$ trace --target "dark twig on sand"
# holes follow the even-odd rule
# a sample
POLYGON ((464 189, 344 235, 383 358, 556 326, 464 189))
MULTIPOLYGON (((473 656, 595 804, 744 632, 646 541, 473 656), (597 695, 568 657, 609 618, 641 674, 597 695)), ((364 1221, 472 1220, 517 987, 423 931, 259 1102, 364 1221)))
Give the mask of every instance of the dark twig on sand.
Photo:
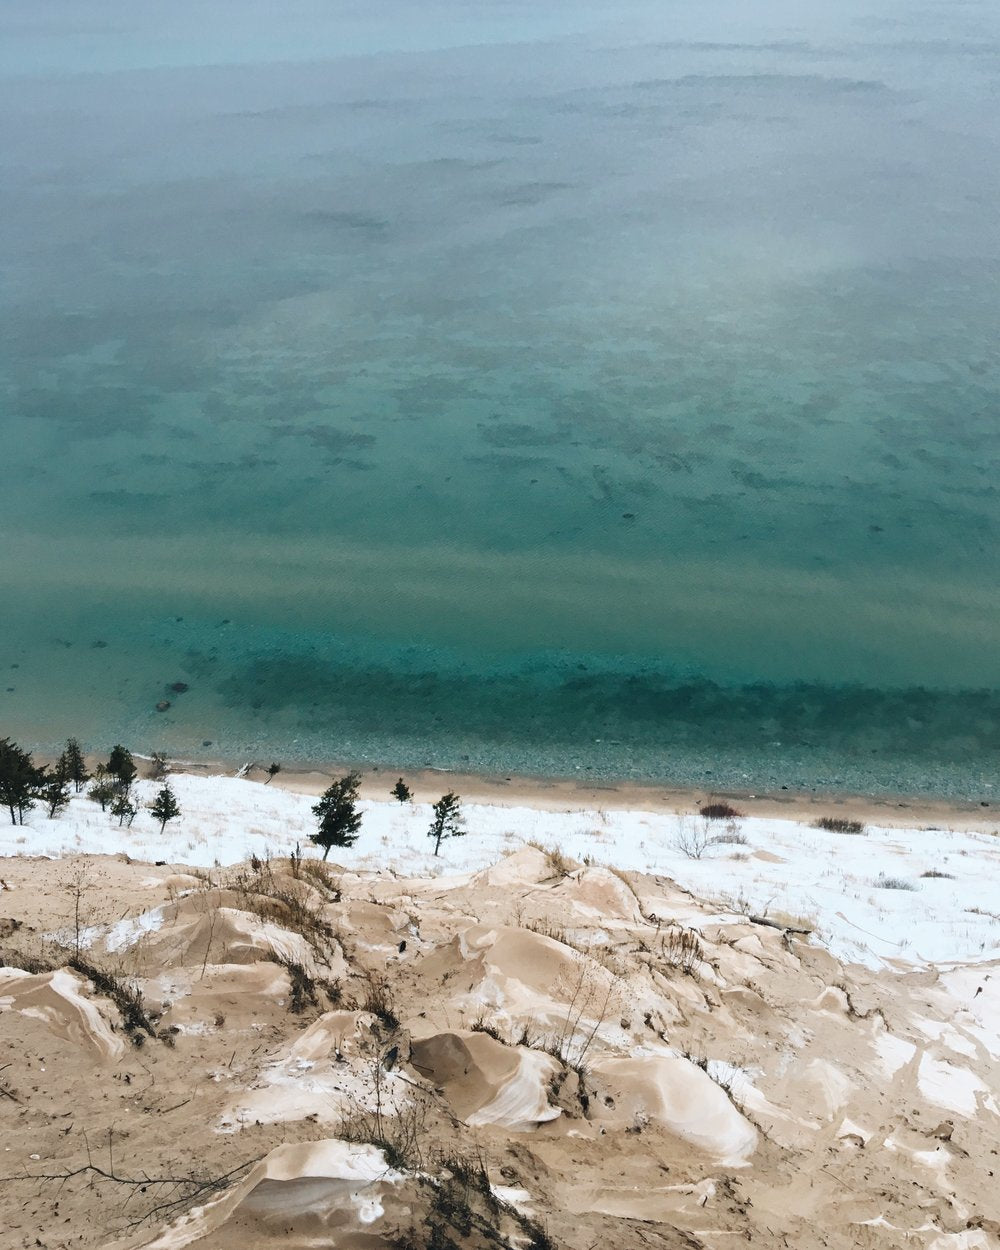
POLYGON ((89 1142, 87 1142, 88 1162, 78 1167, 55 1172, 25 1172, 18 1175, 0 1177, 0 1185, 28 1181, 57 1183, 60 1189, 76 1178, 87 1177, 90 1184, 107 1183, 122 1186, 127 1192, 123 1208, 127 1207, 137 1195, 153 1192, 161 1197, 139 1217, 128 1222, 127 1229, 132 1230, 150 1221, 177 1215, 202 1196, 223 1191, 258 1161, 259 1157, 243 1162, 222 1175, 154 1176, 144 1172, 137 1176, 120 1175, 115 1169, 111 1135, 109 1133, 108 1150, 109 1161, 107 1169, 95 1164, 90 1156, 89 1142))

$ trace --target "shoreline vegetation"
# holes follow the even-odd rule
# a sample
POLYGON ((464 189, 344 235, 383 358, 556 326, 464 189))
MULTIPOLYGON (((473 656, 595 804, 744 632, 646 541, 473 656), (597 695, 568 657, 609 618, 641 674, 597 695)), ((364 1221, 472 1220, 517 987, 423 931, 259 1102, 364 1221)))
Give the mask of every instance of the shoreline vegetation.
MULTIPOLYGON (((260 781, 290 792, 319 797, 336 777, 352 772, 360 773, 359 797, 366 800, 384 799, 401 775, 421 802, 438 798, 443 788, 457 791, 467 803, 490 806, 516 806, 548 811, 608 809, 666 814, 692 813, 716 800, 735 804, 750 817, 796 820, 809 824, 824 816, 889 827, 944 828, 976 832, 994 832, 1000 825, 1000 798, 936 798, 910 793, 865 794, 821 789, 719 788, 653 784, 630 780, 604 781, 508 773, 484 773, 432 767, 417 769, 339 759, 311 765, 281 762, 275 772, 269 772, 276 760, 223 758, 209 761, 145 754, 137 750, 132 753, 146 775, 155 775, 155 759, 163 759, 171 772, 203 777, 238 777, 260 781)), ((58 757, 45 751, 32 751, 40 765, 55 766, 58 757)), ((102 758, 98 752, 85 752, 86 765, 92 772, 102 758)))

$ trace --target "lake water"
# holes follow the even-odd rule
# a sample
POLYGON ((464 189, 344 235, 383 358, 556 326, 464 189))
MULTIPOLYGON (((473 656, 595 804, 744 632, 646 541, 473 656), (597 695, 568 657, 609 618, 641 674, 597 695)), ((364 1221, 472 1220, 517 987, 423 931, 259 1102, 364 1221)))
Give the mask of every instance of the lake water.
POLYGON ((197 754, 656 778, 684 782, 988 795, 1000 747, 1000 603, 998 563, 1000 9, 993 3, 584 3, 236 3, 145 5, 107 0, 6 0, 0 13, 0 404, 4 465, 0 504, 0 731, 45 747, 66 736, 197 754))

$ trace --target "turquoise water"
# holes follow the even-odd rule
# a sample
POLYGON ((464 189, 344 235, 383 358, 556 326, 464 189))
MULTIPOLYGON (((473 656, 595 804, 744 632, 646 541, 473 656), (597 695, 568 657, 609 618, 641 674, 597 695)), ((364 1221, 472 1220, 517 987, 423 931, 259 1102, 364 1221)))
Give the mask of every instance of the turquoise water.
POLYGON ((376 8, 318 2, 142 6, 104 0, 7 0, 0 14, 0 419, 4 448, 0 729, 44 747, 67 736, 196 754, 646 777, 681 782, 988 794, 1000 745, 998 542, 1000 14, 990 3, 680 4, 389 3, 376 8))

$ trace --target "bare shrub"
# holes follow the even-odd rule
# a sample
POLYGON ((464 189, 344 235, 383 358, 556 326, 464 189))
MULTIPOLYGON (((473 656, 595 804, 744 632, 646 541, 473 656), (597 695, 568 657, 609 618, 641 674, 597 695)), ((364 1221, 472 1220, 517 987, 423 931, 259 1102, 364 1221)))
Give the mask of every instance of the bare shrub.
POLYGON ((866 827, 862 822, 852 819, 824 816, 815 821, 814 827, 828 831, 856 835, 863 835, 867 832, 866 827))
POLYGON ((874 888, 907 891, 914 891, 918 888, 916 884, 905 879, 896 877, 887 876, 882 872, 873 882, 874 888))
POLYGON ((373 1057, 368 1076, 369 1096, 366 1104, 355 1098, 342 1116, 337 1135, 347 1141, 373 1145, 382 1150, 390 1166, 400 1170, 421 1171, 424 1165, 423 1149, 427 1138, 426 1125, 429 1107, 427 1098, 421 1090, 418 1097, 397 1106, 386 1086, 386 1076, 389 1052, 373 1057))
POLYGON ((553 1056, 582 1073, 585 1060, 601 1026, 608 1018, 615 986, 614 980, 609 978, 603 990, 592 966, 581 958, 578 974, 571 986, 571 995, 565 1018, 559 1034, 547 1048, 553 1056))
POLYGON ((681 819, 674 841, 674 847, 689 859, 701 859, 714 840, 708 830, 707 821, 696 823, 685 817, 681 819))
MULTIPOLYGON (((754 907, 742 884, 737 892, 734 896, 734 894, 725 893, 720 896, 723 904, 738 914, 748 917, 754 912, 754 907)), ((762 914, 766 916, 767 906, 762 910, 762 914)))
POLYGON ((519 1034, 511 1039, 511 1044, 515 1046, 519 1046, 531 1049, 538 1049, 541 1044, 540 1038, 531 1033, 528 1023, 524 1023, 519 1034))
POLYGON ((17 1091, 11 1087, 7 1080, 3 1077, 2 1073, 13 1065, 9 1064, 0 1065, 0 1097, 4 1097, 19 1105, 21 1101, 17 1095, 17 1091))
POLYGON ((73 939, 73 949, 75 957, 79 959, 83 946, 88 944, 84 941, 85 930, 92 919, 92 909, 86 901, 93 888, 93 882, 88 864, 84 862, 76 865, 64 887, 71 900, 71 919, 73 939))
POLYGON ((142 1171, 137 1176, 118 1173, 114 1153, 114 1128, 108 1130, 107 1152, 108 1167, 96 1165, 89 1143, 87 1147, 87 1164, 51 1172, 24 1172, 19 1176, 4 1180, 44 1182, 58 1182, 60 1188, 77 1178, 86 1178, 90 1188, 101 1195, 102 1202, 106 1203, 113 1192, 125 1196, 121 1209, 136 1212, 126 1227, 132 1233, 144 1224, 172 1219, 188 1209, 200 1198, 225 1191, 255 1163, 255 1159, 246 1160, 224 1174, 218 1175, 180 1169, 176 1173, 163 1176, 142 1171))
POLYGON ((942 871, 932 869, 924 872, 921 875, 922 878, 950 879, 955 879, 953 874, 942 871))
POLYGON ((743 814, 726 802, 716 801, 705 804, 699 808, 699 813, 704 819, 719 820, 738 820, 743 818, 743 814))

